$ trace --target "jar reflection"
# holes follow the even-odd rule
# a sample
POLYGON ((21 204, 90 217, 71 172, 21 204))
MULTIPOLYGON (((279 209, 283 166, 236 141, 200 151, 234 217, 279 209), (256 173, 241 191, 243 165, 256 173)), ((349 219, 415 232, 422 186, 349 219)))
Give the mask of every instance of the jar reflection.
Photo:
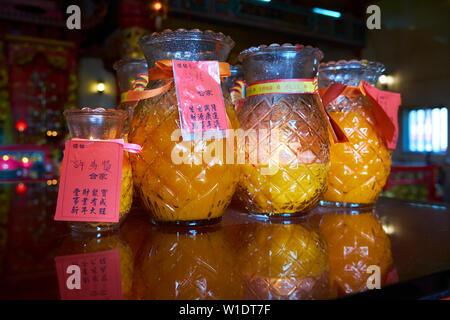
POLYGON ((137 260, 136 265, 137 270, 134 285, 138 299, 154 299, 169 300, 178 299, 182 300, 207 299, 242 299, 241 288, 234 268, 235 264, 235 258, 227 242, 222 227, 199 227, 192 229, 187 229, 158 226, 154 226, 149 237, 144 246, 140 256, 137 260))
POLYGON ((390 240, 383 228, 374 211, 342 210, 323 214, 320 223, 320 230, 328 246, 328 256, 330 267, 330 283, 337 291, 339 295, 355 293, 360 291, 367 290, 367 284, 368 278, 374 273, 368 273, 367 268, 372 265, 380 267, 380 279, 382 284, 385 280, 392 266, 392 257, 390 240))
POLYGON ((240 267, 242 271, 242 276, 244 292, 244 299, 283 300, 312 299, 325 299, 330 297, 329 282, 329 270, 325 242, 320 238, 319 233, 310 228, 306 223, 298 222, 292 223, 258 223, 248 227, 248 232, 244 237, 246 243, 240 249, 240 267))
MULTIPOLYGON (((92 233, 84 233, 72 232, 72 234, 63 241, 57 256, 81 255, 79 259, 83 258, 83 254, 97 253, 102 254, 111 250, 117 250, 119 255, 119 262, 120 266, 112 265, 107 267, 114 269, 119 267, 121 280, 120 278, 122 297, 124 299, 133 299, 132 288, 132 282, 134 270, 134 257, 131 248, 123 239, 118 232, 111 232, 94 234, 92 233)), ((85 271, 81 265, 82 280, 83 282, 83 277, 99 271, 98 270, 93 270, 90 265, 85 271)), ((109 277, 105 280, 107 288, 112 283, 119 280, 111 277, 109 277)), ((115 261, 109 261, 109 263, 115 263, 115 261)), ((88 299, 88 297, 83 297, 83 299, 88 299)))

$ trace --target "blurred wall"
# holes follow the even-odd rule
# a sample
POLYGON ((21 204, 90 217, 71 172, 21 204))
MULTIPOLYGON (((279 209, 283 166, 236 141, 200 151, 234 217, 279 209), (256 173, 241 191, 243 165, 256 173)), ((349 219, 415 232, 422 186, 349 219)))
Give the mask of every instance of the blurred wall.
MULTIPOLYGON (((450 2, 446 0, 425 1, 421 0, 384 0, 377 2, 381 9, 382 30, 367 31, 367 45, 363 52, 364 57, 382 62, 386 65, 386 74, 394 76, 395 82, 387 89, 402 93, 402 106, 399 111, 400 135, 397 149, 394 153, 394 162, 426 162, 426 154, 405 152, 403 144, 403 111, 409 109, 440 107, 444 106, 450 108, 450 51, 449 40, 450 2)), ((445 155, 430 155, 429 160, 433 163, 443 165, 439 179, 442 184, 444 201, 450 202, 450 147, 445 155)), ((450 142, 450 131, 448 136, 450 142)))
POLYGON ((294 34, 288 34, 255 27, 249 27, 245 26, 185 19, 172 17, 163 21, 162 29, 170 29, 175 30, 180 28, 189 29, 211 30, 217 32, 221 32, 231 37, 235 42, 235 46, 230 54, 229 63, 234 64, 239 64, 238 57, 240 52, 250 47, 263 44, 268 45, 275 43, 282 44, 287 43, 296 44, 311 45, 319 48, 324 53, 324 57, 323 61, 335 60, 350 57, 359 57, 361 51, 361 47, 351 47, 345 44, 317 39, 304 37, 294 34))
MULTIPOLYGON (((381 16, 382 26, 381 30, 369 30, 367 34, 367 45, 363 52, 364 57, 385 63, 386 69, 386 74, 393 75, 395 82, 387 89, 402 93, 402 106, 399 112, 399 120, 402 124, 402 109, 416 108, 450 107, 450 66, 449 59, 450 55, 449 36, 450 2, 446 0, 425 1, 421 0, 386 0, 377 2, 381 9, 381 16)), ((400 136, 398 146, 393 159, 399 161, 425 161, 425 154, 409 153, 403 152, 402 136, 400 136)), ((450 150, 447 150, 447 155, 435 155, 431 157, 432 161, 438 163, 450 162, 450 150)), ((399 132, 402 133, 402 125, 399 132)))
POLYGON ((80 59, 79 76, 79 108, 88 107, 94 108, 98 107, 109 108, 116 106, 116 84, 115 75, 104 68, 103 61, 100 59, 87 57, 80 59), (102 94, 97 92, 97 83, 100 81, 105 84, 105 90, 102 94))

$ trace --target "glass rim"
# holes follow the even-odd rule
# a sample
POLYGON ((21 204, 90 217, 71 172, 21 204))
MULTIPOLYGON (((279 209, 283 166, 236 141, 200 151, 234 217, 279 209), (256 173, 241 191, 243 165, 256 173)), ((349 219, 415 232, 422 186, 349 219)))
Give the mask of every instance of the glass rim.
POLYGON ((75 116, 91 116, 117 118, 125 118, 127 117, 127 113, 125 111, 121 110, 114 109, 96 108, 94 109, 86 107, 81 109, 77 109, 65 110, 63 113, 66 118, 67 118, 75 116))
POLYGON ((386 70, 385 65, 379 62, 363 59, 359 60, 355 59, 349 60, 343 60, 324 62, 320 63, 319 67, 319 71, 337 70, 346 69, 366 69, 378 72, 380 73, 386 70))
POLYGON ((315 47, 309 45, 297 44, 294 45, 290 43, 285 43, 281 45, 276 43, 268 45, 264 45, 264 44, 257 46, 249 48, 240 52, 237 59, 241 62, 247 57, 251 55, 258 54, 262 54, 272 52, 299 52, 303 50, 309 51, 314 54, 318 57, 319 61, 323 59, 323 52, 319 49, 315 47))
POLYGON ((128 64, 134 64, 132 63, 139 64, 143 64, 147 65, 147 61, 143 58, 136 58, 126 57, 119 60, 115 61, 113 65, 113 69, 116 71, 122 67, 128 64))
POLYGON ((234 47, 235 43, 230 37, 225 35, 221 32, 216 32, 209 30, 204 31, 197 29, 180 29, 182 28, 176 30, 166 29, 161 32, 156 32, 142 36, 138 41, 138 43, 140 46, 162 42, 181 40, 208 41, 219 42, 223 45, 229 46, 230 50, 234 47))

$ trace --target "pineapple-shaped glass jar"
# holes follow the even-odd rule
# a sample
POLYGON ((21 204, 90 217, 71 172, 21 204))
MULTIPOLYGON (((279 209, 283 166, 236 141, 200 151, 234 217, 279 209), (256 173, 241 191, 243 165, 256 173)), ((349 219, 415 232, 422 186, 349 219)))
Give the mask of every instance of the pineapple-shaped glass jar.
POLYGON ((391 153, 378 129, 369 97, 363 95, 358 88, 362 79, 374 86, 379 76, 384 70, 384 66, 379 63, 362 60, 330 62, 320 65, 319 88, 324 89, 336 82, 347 86, 344 92, 326 106, 328 113, 347 135, 349 142, 332 144, 330 151, 330 170, 328 178, 328 189, 324 196, 323 205, 332 205, 344 207, 364 207, 373 205, 383 188, 390 173, 391 161, 391 153))
MULTIPOLYGON (((124 119, 126 118, 126 112, 119 110, 98 108, 96 109, 84 108, 75 110, 66 110, 64 114, 67 120, 70 134, 72 138, 103 140, 117 139, 121 137, 124 119)), ((118 228, 129 212, 131 208, 133 196, 133 192, 132 169, 128 153, 124 151, 122 172, 121 189, 119 216, 119 223, 112 223, 104 222, 100 223, 88 222, 70 222, 71 229, 82 232, 95 232, 108 230, 118 228)))
POLYGON ((146 86, 147 79, 143 75, 147 76, 148 68, 146 60, 142 58, 131 58, 127 57, 114 63, 113 67, 116 72, 118 86, 121 94, 118 109, 126 111, 128 115, 127 119, 125 121, 123 131, 126 135, 129 131, 129 127, 132 117, 134 108, 138 101, 128 101, 127 97, 130 90, 139 90, 146 86))
MULTIPOLYGON (((181 128, 177 98, 175 87, 171 86, 168 90, 154 97, 141 100, 135 108, 128 141, 142 145, 142 153, 131 155, 134 183, 146 208, 152 212, 152 221, 185 225, 212 224, 220 220, 233 195, 238 178, 238 168, 232 164, 226 164, 225 157, 221 160, 217 157, 212 161, 204 160, 199 162, 175 164, 172 158, 173 153, 186 152, 188 158, 195 160, 196 155, 208 149, 211 144, 223 139, 212 140, 198 139, 192 141, 172 140, 172 134, 181 128), (190 143, 191 154, 186 151, 186 143, 190 143)), ((211 31, 189 30, 180 29, 175 31, 168 30, 143 37, 139 41, 151 70, 157 61, 171 59, 193 61, 225 61, 234 43, 230 38, 220 33, 215 33, 211 31)), ((225 103, 230 130, 238 125, 230 97, 225 94, 225 103)), ((148 83, 147 89, 161 88, 172 80, 155 80, 148 83)))
POLYGON ((286 44, 282 45, 273 44, 269 46, 264 45, 248 49, 242 52, 239 57, 243 67, 245 81, 247 85, 245 102, 238 112, 238 117, 241 127, 249 138, 244 151, 245 163, 241 165, 241 173, 237 196, 244 204, 249 213, 269 215, 289 215, 307 211, 315 207, 326 189, 326 181, 329 163, 329 143, 326 116, 314 80, 317 75, 319 63, 322 58, 322 51, 308 46, 286 44), (261 89, 255 94, 251 94, 253 88, 261 89), (311 90, 302 90, 310 85, 311 90))

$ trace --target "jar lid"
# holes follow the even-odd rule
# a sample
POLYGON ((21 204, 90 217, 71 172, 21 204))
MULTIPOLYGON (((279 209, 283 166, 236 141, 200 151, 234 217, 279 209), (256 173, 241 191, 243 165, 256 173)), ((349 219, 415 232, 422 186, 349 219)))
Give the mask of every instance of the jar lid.
POLYGON ((334 70, 345 69, 365 69, 373 71, 379 73, 385 71, 385 66, 381 63, 364 59, 360 60, 352 59, 350 60, 344 60, 332 61, 320 63, 319 68, 320 71, 334 70))
POLYGON ((309 45, 305 46, 301 44, 295 44, 295 45, 288 43, 282 44, 282 45, 274 43, 269 45, 260 45, 255 47, 251 47, 241 52, 238 57, 239 61, 242 62, 247 56, 257 54, 261 54, 273 52, 298 52, 304 50, 310 53, 317 55, 317 57, 320 61, 323 57, 323 54, 321 50, 317 48, 313 47, 309 45))
POLYGON ((188 30, 184 29, 170 30, 172 29, 167 29, 161 32, 155 32, 149 35, 145 35, 138 40, 139 46, 151 44, 163 41, 188 40, 195 40, 220 42, 223 44, 228 45, 230 49, 234 47, 235 43, 231 38, 232 37, 227 36, 220 32, 214 32, 210 30, 202 31, 198 29, 194 29, 188 30))

